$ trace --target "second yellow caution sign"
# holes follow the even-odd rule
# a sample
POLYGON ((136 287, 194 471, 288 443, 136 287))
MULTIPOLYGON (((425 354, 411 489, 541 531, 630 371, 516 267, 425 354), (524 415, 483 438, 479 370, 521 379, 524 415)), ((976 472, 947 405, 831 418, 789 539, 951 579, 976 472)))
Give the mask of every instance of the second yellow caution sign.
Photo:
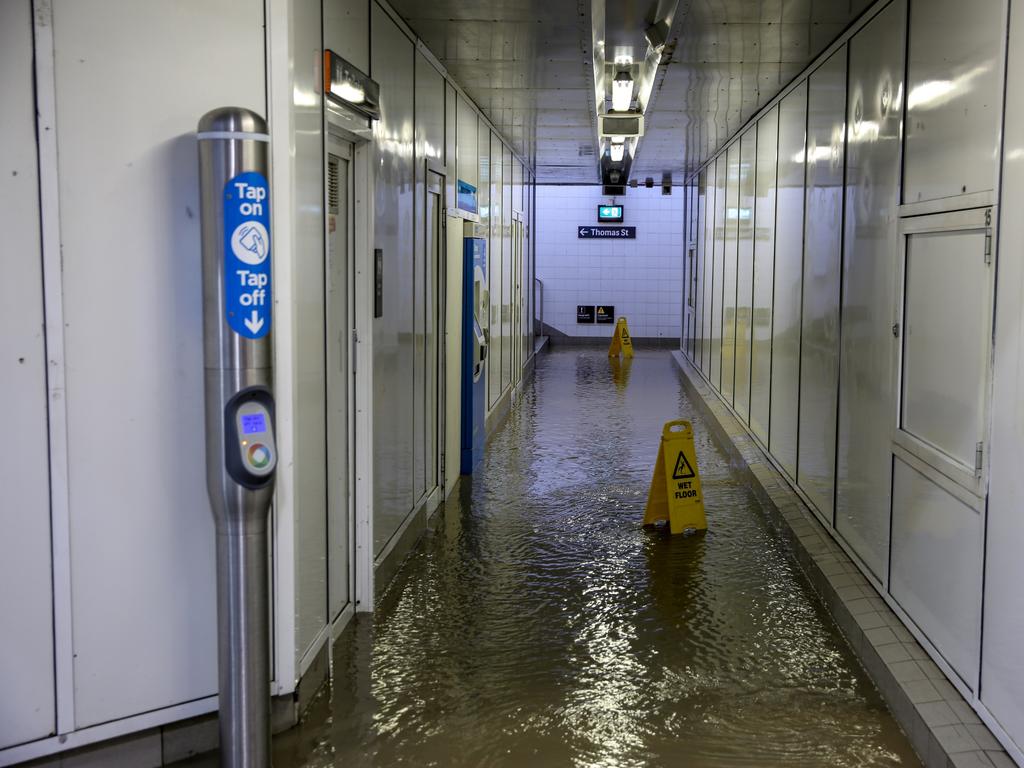
POLYGON ((633 347, 629 331, 626 317, 623 316, 618 318, 609 351, 609 357, 617 357, 620 353, 625 357, 629 358, 633 357, 633 347))
POLYGON ((667 520, 672 534, 706 530, 707 524, 697 464, 691 424, 685 420, 672 420, 664 425, 657 458, 649 491, 644 520, 644 526, 667 520))

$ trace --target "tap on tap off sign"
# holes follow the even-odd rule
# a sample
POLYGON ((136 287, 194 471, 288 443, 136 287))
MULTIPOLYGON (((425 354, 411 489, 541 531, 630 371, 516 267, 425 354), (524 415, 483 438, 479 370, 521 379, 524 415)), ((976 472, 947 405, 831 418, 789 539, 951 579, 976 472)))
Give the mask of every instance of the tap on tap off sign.
POLYGON ((246 338, 260 339, 270 332, 272 295, 271 281, 269 199, 269 186, 263 175, 255 172, 244 172, 226 182, 223 195, 224 237, 224 279, 225 319, 233 331, 246 338))

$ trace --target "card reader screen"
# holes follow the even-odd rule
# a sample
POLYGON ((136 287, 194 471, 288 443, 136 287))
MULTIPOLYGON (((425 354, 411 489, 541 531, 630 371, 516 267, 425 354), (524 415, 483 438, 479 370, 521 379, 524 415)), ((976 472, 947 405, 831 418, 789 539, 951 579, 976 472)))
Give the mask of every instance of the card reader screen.
POLYGON ((264 413, 253 413, 251 414, 243 414, 241 417, 242 430, 244 434, 250 434, 266 432, 266 419, 264 413))

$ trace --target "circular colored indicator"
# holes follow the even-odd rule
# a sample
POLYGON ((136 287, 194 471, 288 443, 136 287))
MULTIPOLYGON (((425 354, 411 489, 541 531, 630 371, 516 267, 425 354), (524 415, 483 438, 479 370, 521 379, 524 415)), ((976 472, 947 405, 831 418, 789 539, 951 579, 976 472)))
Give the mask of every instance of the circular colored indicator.
POLYGON ((266 446, 261 443, 254 443, 248 449, 248 459, 250 463, 254 468, 259 469, 265 468, 269 464, 271 456, 270 451, 266 446))

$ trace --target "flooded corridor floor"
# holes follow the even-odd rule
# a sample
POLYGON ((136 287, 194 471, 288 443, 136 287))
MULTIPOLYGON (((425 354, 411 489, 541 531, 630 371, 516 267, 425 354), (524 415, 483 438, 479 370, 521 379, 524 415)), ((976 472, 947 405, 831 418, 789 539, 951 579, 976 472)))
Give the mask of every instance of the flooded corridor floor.
POLYGON ((602 350, 568 348, 541 355, 535 377, 489 446, 482 467, 437 517, 372 616, 358 618, 339 642, 334 680, 299 727, 275 739, 275 766, 295 766, 787 766, 918 766, 906 739, 785 548, 768 530, 753 493, 736 478, 686 394, 668 351, 639 351, 632 362, 611 361, 602 350), (640 523, 663 422, 679 416, 692 420, 709 524, 707 535, 687 538, 642 530, 640 523))

